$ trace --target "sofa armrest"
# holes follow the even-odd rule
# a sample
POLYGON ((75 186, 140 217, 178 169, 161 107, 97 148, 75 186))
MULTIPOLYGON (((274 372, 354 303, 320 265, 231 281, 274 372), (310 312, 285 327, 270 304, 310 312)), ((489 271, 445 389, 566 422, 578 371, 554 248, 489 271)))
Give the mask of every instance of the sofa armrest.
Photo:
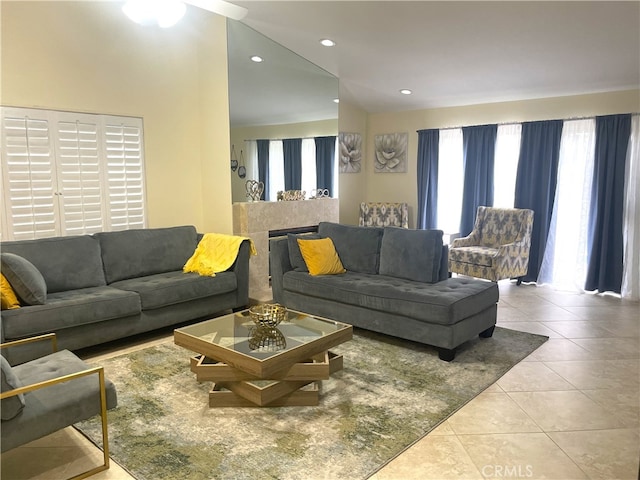
POLYGON ((524 252, 528 252, 529 248, 529 242, 523 239, 523 240, 516 241, 508 244, 500 245, 497 252, 496 257, 502 258, 507 256, 512 255, 522 256, 524 252))
POLYGON ((241 243, 236 260, 229 270, 234 272, 236 274, 237 282, 237 307, 244 307, 248 305, 249 301, 249 271, 250 249, 250 240, 246 240, 241 243))
POLYGON ((28 337, 11 341, 5 341, 3 333, 3 341, 0 345, 0 350, 2 350, 2 354, 12 366, 24 362, 24 352, 28 352, 28 358, 38 358, 58 351, 57 338, 56 333, 49 333, 36 336, 28 337), (26 346, 36 343, 42 344, 44 342, 51 342, 50 350, 47 350, 46 345, 41 345, 35 346, 35 351, 33 346, 26 346), (9 351, 11 347, 15 347, 11 353, 9 351))
POLYGON ((451 243, 451 248, 471 246, 474 245, 479 245, 480 241, 479 236, 474 229, 470 234, 466 236, 453 239, 451 243))
POLYGON ((442 253, 440 265, 439 278, 438 280, 441 281, 445 280, 449 278, 448 257, 448 252, 449 246, 445 243, 442 248, 442 253))
POLYGON ((270 242, 270 259, 271 281, 273 298, 276 303, 284 304, 283 291, 283 279, 284 273, 293 269, 290 262, 289 257, 288 241, 287 237, 271 239, 270 242))
POLYGON ((32 337, 6 342, 0 343, 0 349, 4 349, 12 347, 40 341, 51 341, 52 345, 52 352, 57 352, 57 338, 55 333, 49 333, 32 337))

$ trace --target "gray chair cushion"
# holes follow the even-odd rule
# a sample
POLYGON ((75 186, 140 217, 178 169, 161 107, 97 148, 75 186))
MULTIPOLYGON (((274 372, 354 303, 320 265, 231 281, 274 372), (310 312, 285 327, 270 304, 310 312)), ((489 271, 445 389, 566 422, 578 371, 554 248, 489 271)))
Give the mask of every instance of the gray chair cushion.
POLYGON ((412 230, 395 227, 385 227, 381 246, 379 274, 386 275, 420 282, 433 283, 439 281, 439 274, 443 244, 442 240, 443 232, 439 230, 412 230))
POLYGON ((168 228, 146 229, 136 229, 114 232, 108 232, 98 233, 94 235, 100 243, 106 281, 110 284, 117 281, 161 273, 181 270, 186 262, 193 254, 197 246, 197 233, 194 226, 181 226, 168 228))
MULTIPOLYGON (((49 294, 47 304, 2 311, 2 320, 5 337, 13 339, 58 331, 63 329, 141 314, 140 297, 135 293, 104 286, 49 294)), ((109 328, 105 325, 95 328, 109 328)))
MULTIPOLYGON (((99 388, 98 375, 94 374, 67 382, 36 390, 25 394, 25 406, 21 414, 11 420, 2 423, 1 434, 1 451, 4 452, 83 420, 90 418, 100 413, 99 388)), ((63 350, 14 367, 13 368, 16 375, 24 385, 28 385, 88 369, 89 366, 69 351, 63 350)), ((114 408, 117 404, 117 396, 115 387, 111 381, 105 378, 107 408, 114 408)))
POLYGON ((33 240, 2 242, 2 251, 17 254, 29 260, 43 276, 46 283, 48 294, 52 293, 84 288, 102 286, 106 284, 103 271, 99 243, 89 235, 77 236, 58 237, 33 240), (71 261, 74 268, 68 268, 71 261))
POLYGON ((1 270, 20 300, 22 305, 41 305, 45 303, 47 295, 47 286, 42 275, 34 265, 26 259, 18 255, 3 252, 0 256, 1 260, 1 270))
POLYGON ((149 310, 199 299, 234 291, 237 287, 237 278, 235 273, 229 271, 216 273, 215 277, 203 276, 193 273, 185 273, 179 271, 153 275, 116 282, 109 286, 127 291, 135 292, 139 295, 143 310, 149 310))
POLYGON ((322 237, 330 237, 335 245, 336 250, 345 269, 356 272, 373 274, 378 273, 380 258, 380 251, 381 241, 384 229, 377 227, 363 227, 339 224, 328 222, 320 222, 318 229, 318 234, 322 237))
POLYGON ((288 234, 287 239, 290 263, 294 270, 304 272, 308 272, 306 264, 300 250, 297 240, 298 238, 307 239, 318 239, 322 238, 320 235, 312 233, 310 234, 288 234))
MULTIPOLYGON (((23 409, 25 405, 24 394, 19 394, 1 400, 0 409, 1 417, 2 421, 10 420, 18 415, 23 409)), ((4 356, 0 356, 1 378, 1 392, 6 392, 23 386, 10 365, 4 356)))

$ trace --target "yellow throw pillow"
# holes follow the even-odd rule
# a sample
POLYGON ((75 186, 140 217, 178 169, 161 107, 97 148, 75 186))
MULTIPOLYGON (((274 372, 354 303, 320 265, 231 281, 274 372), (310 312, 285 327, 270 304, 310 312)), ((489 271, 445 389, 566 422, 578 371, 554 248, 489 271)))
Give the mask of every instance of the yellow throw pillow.
POLYGON ((10 284, 4 275, 0 273, 0 289, 1 309, 3 310, 20 308, 20 304, 14 291, 10 284))
POLYGON ((300 250, 304 260, 311 275, 323 275, 340 274, 346 272, 335 249, 335 246, 330 238, 325 238, 321 239, 313 239, 307 240, 301 239, 297 239, 300 250))

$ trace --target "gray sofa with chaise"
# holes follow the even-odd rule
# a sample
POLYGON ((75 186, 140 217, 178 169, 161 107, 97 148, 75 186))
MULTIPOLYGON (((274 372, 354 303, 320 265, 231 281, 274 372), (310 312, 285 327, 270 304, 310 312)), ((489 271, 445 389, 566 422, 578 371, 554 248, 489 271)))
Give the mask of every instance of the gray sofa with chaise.
MULTIPOLYGON (((201 237, 192 225, 167 228, 141 229, 21 241, 1 242, 2 271, 14 288, 15 270, 26 279, 18 295, 26 306, 2 311, 0 334, 2 343, 55 331, 60 349, 75 350, 172 325, 205 318, 226 310, 244 308, 248 303, 248 291, 250 246, 248 241, 242 242, 235 262, 231 268, 212 277, 182 272, 183 266, 193 254, 201 237)), ((44 355, 35 344, 13 349, 7 357, 12 365, 44 355)))
POLYGON ((322 221, 318 228, 318 233, 304 236, 296 235, 271 240, 270 249, 273 296, 275 301, 293 309, 329 318, 369 330, 438 347, 440 359, 453 360, 457 347, 476 336, 491 337, 496 322, 498 290, 497 283, 463 277, 449 278, 447 263, 447 247, 442 244, 442 232, 438 230, 412 230, 393 227, 380 228, 350 226, 322 221), (330 237, 346 273, 331 275, 310 275, 297 244, 297 238, 309 239, 330 237))

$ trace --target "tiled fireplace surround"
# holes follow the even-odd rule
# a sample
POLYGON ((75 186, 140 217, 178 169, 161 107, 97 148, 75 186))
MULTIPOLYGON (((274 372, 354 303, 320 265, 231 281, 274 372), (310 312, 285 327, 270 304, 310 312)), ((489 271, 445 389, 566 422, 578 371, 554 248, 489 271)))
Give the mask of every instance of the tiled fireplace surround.
POLYGON ((270 232, 316 226, 322 221, 339 222, 339 200, 332 198, 321 198, 309 200, 268 202, 266 201, 233 203, 233 224, 234 234, 248 237, 252 239, 259 255, 250 258, 249 298, 255 301, 268 301, 272 296, 269 281, 269 244, 270 232))

